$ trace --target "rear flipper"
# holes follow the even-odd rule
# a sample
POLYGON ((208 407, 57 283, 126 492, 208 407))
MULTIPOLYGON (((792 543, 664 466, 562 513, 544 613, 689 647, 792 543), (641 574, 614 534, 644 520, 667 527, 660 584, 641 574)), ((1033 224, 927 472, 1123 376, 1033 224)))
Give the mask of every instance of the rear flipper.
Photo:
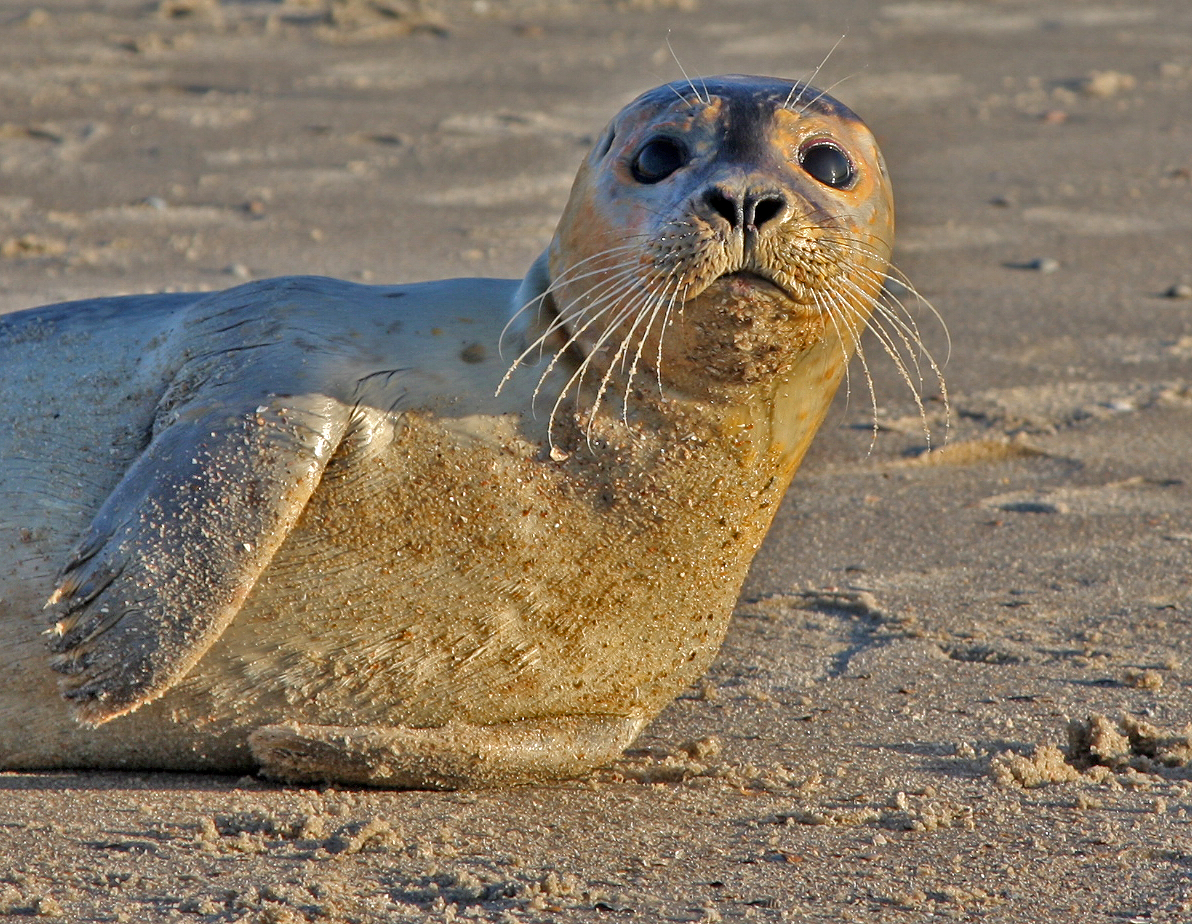
POLYGON ((335 782, 401 789, 428 789, 443 790, 511 785, 577 776, 615 760, 647 723, 647 717, 601 716, 566 716, 482 726, 453 723, 437 728, 367 726, 359 727, 308 725, 265 726, 252 733, 248 743, 265 776, 289 782, 335 782))

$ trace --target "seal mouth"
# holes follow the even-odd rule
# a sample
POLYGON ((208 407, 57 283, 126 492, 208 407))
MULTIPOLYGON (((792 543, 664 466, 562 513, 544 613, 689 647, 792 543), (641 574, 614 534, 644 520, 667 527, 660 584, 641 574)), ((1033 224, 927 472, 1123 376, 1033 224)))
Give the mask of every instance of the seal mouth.
POLYGON ((708 287, 716 286, 733 298, 781 297, 791 301, 797 301, 795 294, 788 289, 777 280, 756 270, 738 270, 720 275, 708 287))

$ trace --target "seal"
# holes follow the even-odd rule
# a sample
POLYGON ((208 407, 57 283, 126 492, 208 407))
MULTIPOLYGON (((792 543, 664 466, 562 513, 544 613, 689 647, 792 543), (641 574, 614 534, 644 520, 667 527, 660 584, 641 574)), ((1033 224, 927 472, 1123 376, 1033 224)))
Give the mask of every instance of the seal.
POLYGON ((890 185, 873 136, 850 110, 821 92, 790 80, 732 75, 654 88, 619 112, 582 164, 554 239, 523 280, 463 279, 399 286, 366 286, 316 277, 282 277, 212 293, 95 298, 0 317, 0 650, 7 675, 0 692, 0 766, 7 768, 154 768, 239 772, 255 767, 279 779, 447 789, 579 775, 616 757, 666 704, 704 671, 717 651, 750 562, 875 310, 881 311, 894 222, 890 185))

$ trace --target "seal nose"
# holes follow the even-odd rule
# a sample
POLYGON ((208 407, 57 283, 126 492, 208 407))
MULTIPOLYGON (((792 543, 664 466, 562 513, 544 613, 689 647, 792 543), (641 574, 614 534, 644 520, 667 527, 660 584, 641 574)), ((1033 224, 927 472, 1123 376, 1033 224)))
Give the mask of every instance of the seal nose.
POLYGON ((707 191, 704 196, 704 204, 712 212, 724 218, 732 230, 744 229, 754 231, 762 230, 764 226, 781 219, 787 208, 787 201, 783 195, 775 191, 748 191, 738 192, 717 186, 707 191))

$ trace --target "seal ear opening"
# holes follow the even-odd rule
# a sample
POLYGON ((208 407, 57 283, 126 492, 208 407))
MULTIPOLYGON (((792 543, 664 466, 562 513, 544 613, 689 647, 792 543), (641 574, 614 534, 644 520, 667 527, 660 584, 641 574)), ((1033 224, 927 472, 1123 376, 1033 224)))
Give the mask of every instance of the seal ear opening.
POLYGON ((603 159, 610 151, 616 134, 614 124, 610 124, 605 130, 602 136, 598 139, 593 148, 592 157, 595 160, 603 159))
POLYGON ((543 316, 553 314, 549 292, 551 284, 549 266, 549 247, 535 259, 515 292, 510 306, 510 316, 501 336, 502 347, 508 346, 520 352, 531 339, 530 332, 537 329, 543 316))
POLYGON ((532 263, 515 294, 513 308, 515 312, 519 311, 529 305, 532 301, 546 297, 550 286, 550 278, 549 261, 550 253, 549 248, 541 253, 532 263))

